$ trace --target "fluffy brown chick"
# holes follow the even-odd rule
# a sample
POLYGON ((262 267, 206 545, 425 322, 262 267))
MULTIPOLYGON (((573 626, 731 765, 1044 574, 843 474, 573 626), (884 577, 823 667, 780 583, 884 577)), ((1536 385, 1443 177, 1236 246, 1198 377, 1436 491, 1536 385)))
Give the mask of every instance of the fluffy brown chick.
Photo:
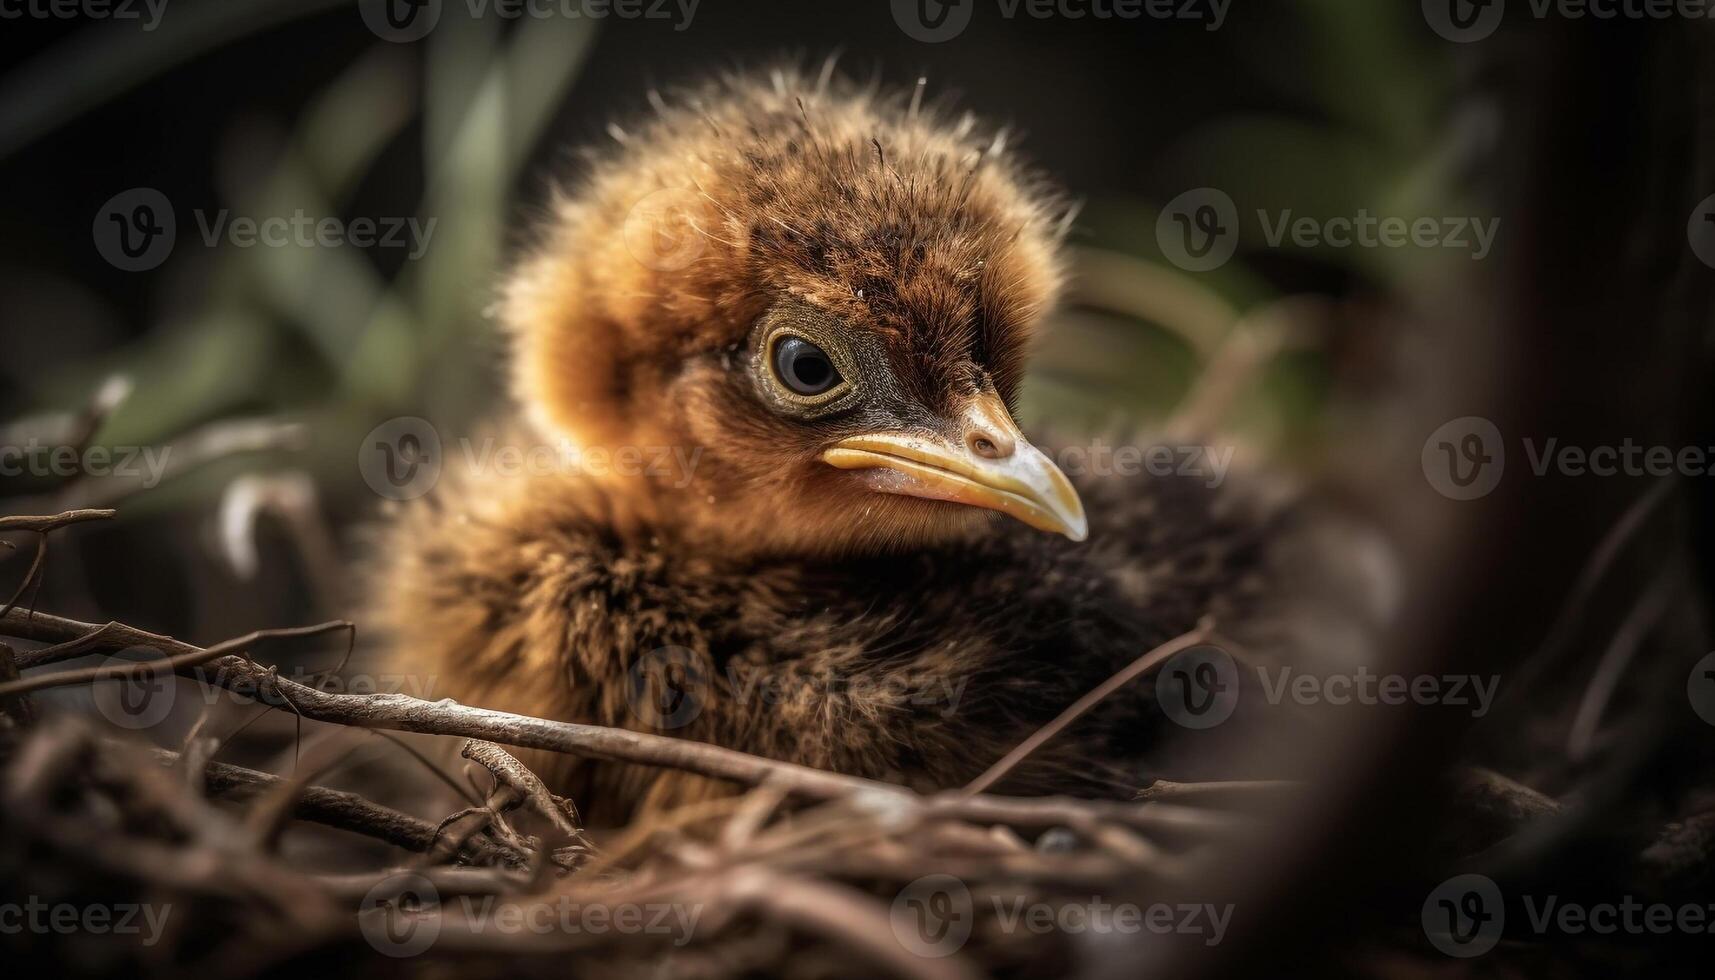
MULTIPOLYGON (((663 446, 680 450, 665 472, 584 468, 514 478, 483 471, 452 475, 395 523, 377 554, 380 610, 408 670, 435 675, 436 693, 473 704, 574 721, 668 733, 825 768, 939 789, 965 781, 1147 648, 1191 627, 1202 614, 1241 615, 1265 592, 1274 517, 1199 480, 1121 478, 1074 487, 1012 421, 1032 336, 1058 289, 1061 201, 1007 152, 1003 138, 896 97, 782 70, 760 78, 726 78, 664 106, 595 159, 581 188, 557 201, 540 240, 507 284, 499 313, 512 341, 512 382, 522 422, 504 429, 508 440, 656 456, 663 446)), ((1151 742, 1147 691, 1125 694, 1032 759, 1003 788, 1127 794, 1149 779, 1135 763, 1151 742)), ((727 791, 709 781, 645 767, 539 757, 543 774, 600 821, 727 791)))

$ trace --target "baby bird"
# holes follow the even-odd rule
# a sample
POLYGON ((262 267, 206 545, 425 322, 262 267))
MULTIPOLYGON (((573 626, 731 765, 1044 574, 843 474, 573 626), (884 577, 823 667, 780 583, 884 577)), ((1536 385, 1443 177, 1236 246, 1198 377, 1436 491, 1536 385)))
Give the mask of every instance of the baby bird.
MULTIPOLYGON (((1034 332, 1060 287, 1063 201, 1006 150, 1004 139, 900 97, 787 70, 712 82, 616 138, 577 191, 560 199, 496 306, 509 339, 516 420, 502 424, 503 442, 557 447, 551 472, 451 474, 389 526, 377 551, 376 604, 405 669, 435 676, 436 694, 483 707, 666 734, 928 790, 962 785, 1146 649, 1193 627, 1204 614, 1242 621, 1275 586, 1271 553, 1288 513, 1196 478, 1128 476, 1073 481, 1019 430, 1014 414, 1034 332)), ((1145 689, 1120 694, 1015 770, 999 790, 1128 796, 1150 781, 1143 767, 1159 714, 1145 689)), ((731 791, 710 780, 648 767, 540 756, 529 761, 596 821, 616 821, 731 791)))

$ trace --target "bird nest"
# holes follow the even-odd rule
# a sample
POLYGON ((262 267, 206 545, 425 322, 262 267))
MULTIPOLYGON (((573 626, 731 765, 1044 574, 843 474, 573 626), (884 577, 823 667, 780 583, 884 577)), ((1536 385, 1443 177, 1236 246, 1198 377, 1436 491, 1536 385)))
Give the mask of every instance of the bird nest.
MULTIPOLYGON (((626 976, 891 975, 949 980, 992 974, 1123 973, 1142 966, 1228 969, 1270 949, 1270 929, 1289 909, 1236 869, 1233 858, 1269 848, 1347 781, 1315 786, 1277 781, 1157 782, 1128 802, 996 796, 986 789, 1104 697, 1158 669, 1175 651, 1221 641, 1210 623, 1146 653, 960 790, 931 794, 653 734, 574 724, 407 696, 334 692, 345 658, 328 670, 290 680, 262 660, 269 644, 304 638, 351 649, 351 623, 261 631, 203 648, 116 622, 90 625, 36 611, 23 604, 56 529, 113 513, 93 510, 0 519, 0 530, 38 532, 38 549, 29 578, 0 612, 0 632, 35 648, 0 647, 1 866, 22 925, 3 937, 16 963, 36 959, 75 973, 229 976, 336 974, 626 976), (279 774, 211 759, 222 745, 195 728, 176 751, 120 739, 73 715, 40 710, 39 691, 87 685, 123 693, 169 673, 324 731, 279 774), (743 790, 596 835, 508 749, 521 748, 675 769, 727 781, 743 790), (413 733, 458 741, 463 779, 414 751, 365 794, 323 784, 361 741, 413 733), (401 783, 456 792, 465 805, 424 817, 371 798, 400 795, 401 783), (82 668, 33 670, 142 646, 159 656, 82 668), (334 828, 315 861, 305 858, 299 837, 310 827, 334 828)), ((1546 858, 1556 850, 1536 837, 1588 832, 1560 803, 1494 773, 1465 768, 1448 778, 1414 777, 1435 787, 1437 837, 1395 846, 1390 880, 1409 883, 1407 901, 1384 895, 1379 907, 1433 905, 1435 875, 1474 855, 1546 858)), ((1709 881, 1707 816, 1632 835, 1627 870, 1661 894, 1682 893, 1709 881)), ((1434 931, 1402 931, 1397 922, 1353 923, 1340 959, 1387 973, 1433 965, 1434 931)), ((1655 955, 1620 946, 1608 958, 1631 965, 1655 955)), ((1491 964, 1545 956, 1529 946, 1491 964)), ((1372 852, 1353 841, 1354 860, 1372 852)))
MULTIPOLYGON (((397 694, 331 693, 344 661, 324 673, 289 680, 259 658, 270 642, 327 636, 350 647, 351 623, 257 632, 203 648, 125 625, 78 623, 19 605, 35 574, 0 614, 0 632, 40 645, 26 652, 0 646, 5 811, 0 857, 11 879, 44 910, 101 906, 114 910, 111 930, 23 931, 21 951, 80 968, 245 977, 313 961, 346 974, 426 968, 450 955, 464 974, 723 975, 756 971, 811 976, 880 970, 902 976, 952 978, 1061 964, 1091 942, 1168 929, 1219 942, 1231 910, 1122 901, 1148 882, 1194 877, 1199 851, 1244 827, 1247 804, 1292 789, 1274 782, 1157 783, 1132 802, 1002 797, 982 791, 1112 691, 1158 667, 1171 653, 1212 639, 1209 624, 1148 653, 961 790, 933 795, 663 736, 547 720, 397 694), (76 717, 41 712, 35 693, 79 684, 138 691, 169 674, 343 733, 318 740, 282 775, 210 759, 220 744, 194 730, 177 752, 117 738, 76 717), (596 839, 581 823, 575 801, 556 796, 506 748, 512 746, 677 769, 734 783, 742 793, 653 815, 596 839), (464 782, 421 755, 389 778, 450 785, 468 804, 431 820, 319 782, 365 733, 411 732, 459 739, 464 782), (385 845, 363 870, 308 868, 291 853, 294 830, 316 824, 385 845), (84 668, 34 672, 72 659, 148 647, 161 656, 84 668)), ((53 530, 113 513, 90 510, 0 520, 0 529, 39 532, 38 569, 53 530)))

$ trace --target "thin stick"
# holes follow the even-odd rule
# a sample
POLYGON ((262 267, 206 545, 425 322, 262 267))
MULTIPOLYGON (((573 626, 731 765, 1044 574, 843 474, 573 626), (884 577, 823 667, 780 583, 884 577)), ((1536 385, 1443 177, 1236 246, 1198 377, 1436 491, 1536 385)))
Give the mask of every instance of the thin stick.
POLYGON ((44 534, 72 524, 96 520, 112 519, 118 512, 112 509, 78 509, 47 516, 20 516, 0 517, 0 532, 13 531, 33 531, 44 534))
MULTIPOLYGON (((418 853, 428 852, 436 841, 434 824, 365 799, 358 794, 316 786, 306 786, 295 800, 292 814, 301 819, 360 834, 418 853)), ((210 795, 244 798, 266 792, 284 784, 284 777, 222 762, 206 763, 205 776, 210 795)), ((489 842, 477 840, 468 843, 471 856, 481 859, 523 862, 524 855, 503 854, 489 842)), ((165 766, 174 766, 181 757, 168 749, 150 749, 151 756, 165 766)))
POLYGON ((0 517, 0 531, 35 531, 38 535, 37 546, 30 566, 18 588, 0 609, 0 614, 10 612, 28 591, 39 586, 47 554, 47 536, 50 532, 75 523, 112 518, 117 512, 113 510, 86 509, 68 511, 48 516, 22 516, 0 517))
POLYGON ((964 788, 962 794, 968 796, 980 793, 996 783, 1039 748, 1106 698, 1132 681, 1157 668, 1169 658, 1183 650, 1210 642, 1214 632, 1212 622, 1205 616, 1194 629, 1157 646, 1086 694, 1055 718, 1009 752, 964 788))
POLYGON ((119 678, 146 677, 185 670, 221 659, 265 640, 318 635, 340 629, 349 630, 355 637, 355 625, 347 621, 331 621, 310 626, 259 630, 205 649, 193 647, 173 656, 119 665, 105 664, 81 669, 25 678, 0 685, 0 697, 71 685, 119 678))
POLYGON ((557 832, 569 841, 582 842, 583 834, 576 822, 577 816, 559 800, 551 795, 539 777, 499 746, 479 739, 469 739, 461 749, 461 756, 475 762, 489 770, 496 780, 509 786, 519 794, 522 801, 553 825, 557 832))
MULTIPOLYGON (((305 719, 346 725, 483 739, 505 745, 676 769, 752 786, 768 781, 805 799, 828 800, 860 797, 883 807, 926 807, 929 815, 1027 827, 1046 827, 1096 819, 1112 820, 1147 830, 1156 826, 1181 826, 1183 816, 1160 804, 1130 804, 1056 797, 1016 798, 969 795, 926 797, 892 784, 760 757, 714 745, 666 736, 545 719, 462 705, 450 700, 430 702, 402 694, 332 694, 290 681, 248 660, 230 656, 206 663, 218 669, 191 674, 197 679, 275 707, 293 703, 305 719)), ((16 611, 0 617, 0 634, 41 642, 66 642, 104 628, 38 612, 30 617, 16 611)), ((168 653, 207 655, 202 648, 120 624, 106 629, 107 637, 91 646, 97 649, 123 649, 144 639, 168 653)))

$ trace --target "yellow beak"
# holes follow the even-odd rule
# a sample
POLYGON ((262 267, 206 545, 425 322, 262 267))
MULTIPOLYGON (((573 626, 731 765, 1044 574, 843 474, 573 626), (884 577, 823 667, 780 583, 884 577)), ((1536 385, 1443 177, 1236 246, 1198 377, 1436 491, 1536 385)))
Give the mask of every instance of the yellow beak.
POLYGON ((997 394, 986 392, 972 399, 962 416, 963 438, 957 443, 933 434, 910 432, 877 432, 845 438, 822 452, 820 460, 846 470, 878 469, 871 486, 880 491, 975 506, 999 511, 1038 529, 1063 534, 1074 541, 1084 541, 1089 529, 1081 500, 1069 480, 1049 458, 1023 438, 997 394))

